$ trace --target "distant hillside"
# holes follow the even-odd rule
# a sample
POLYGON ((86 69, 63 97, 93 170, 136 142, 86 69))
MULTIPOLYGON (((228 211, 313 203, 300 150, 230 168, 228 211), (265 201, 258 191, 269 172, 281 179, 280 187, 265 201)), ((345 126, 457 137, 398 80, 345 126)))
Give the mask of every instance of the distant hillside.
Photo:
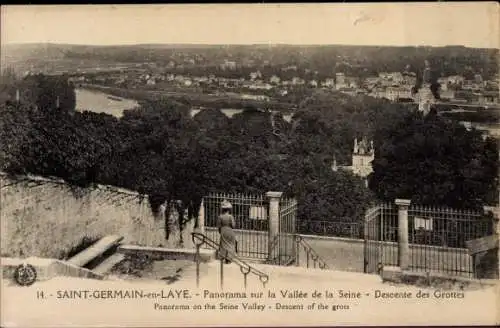
POLYGON ((42 58, 49 59, 62 59, 65 55, 65 51, 69 50, 70 46, 65 45, 45 44, 8 44, 6 45, 2 45, 1 49, 1 53, 2 59, 13 59, 17 60, 38 59, 42 58))
POLYGON ((177 63, 183 63, 187 60, 196 59, 196 64, 203 65, 218 63, 226 59, 242 62, 252 62, 258 66, 296 65, 303 69, 310 69, 331 74, 334 70, 358 76, 371 75, 386 71, 403 71, 407 66, 420 70, 424 60, 428 60, 432 66, 439 70, 440 75, 462 74, 467 71, 482 74, 484 79, 489 79, 498 73, 498 49, 489 49, 469 48, 461 46, 433 47, 418 47, 323 45, 221 45, 177 44, 147 44, 102 46, 90 45, 48 44, 21 44, 3 45, 2 50, 2 64, 26 68, 32 66, 42 67, 47 63, 68 61, 64 65, 74 66, 84 65, 83 61, 140 63, 153 62, 166 64, 172 60, 177 63))

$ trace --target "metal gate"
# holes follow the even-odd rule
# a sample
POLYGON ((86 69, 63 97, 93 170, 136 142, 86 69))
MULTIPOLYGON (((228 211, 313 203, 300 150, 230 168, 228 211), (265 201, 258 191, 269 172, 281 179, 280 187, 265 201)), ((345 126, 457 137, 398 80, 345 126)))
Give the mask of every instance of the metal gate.
POLYGON ((297 205, 297 201, 294 199, 288 199, 284 198, 280 200, 280 205, 278 227, 278 233, 270 245, 271 249, 271 257, 269 260, 270 263, 278 265, 289 265, 294 264, 296 257, 296 227, 297 205))
POLYGON ((379 265, 381 262, 380 242, 381 240, 380 232, 381 228, 380 215, 380 208, 377 206, 368 210, 365 215, 364 228, 364 273, 377 273, 379 265))
POLYGON ((398 256, 397 241, 397 232, 398 228, 397 209, 391 204, 382 204, 368 209, 365 214, 364 229, 364 273, 379 273, 384 265, 397 265, 398 256))
POLYGON ((219 239, 219 233, 217 229, 217 219, 221 212, 221 205, 222 201, 226 200, 232 204, 232 215, 234 216, 236 223, 235 231, 237 243, 237 252, 240 257, 261 260, 267 260, 268 255, 269 201, 265 196, 261 195, 213 193, 203 198, 203 205, 205 232, 207 237, 218 243, 219 239))

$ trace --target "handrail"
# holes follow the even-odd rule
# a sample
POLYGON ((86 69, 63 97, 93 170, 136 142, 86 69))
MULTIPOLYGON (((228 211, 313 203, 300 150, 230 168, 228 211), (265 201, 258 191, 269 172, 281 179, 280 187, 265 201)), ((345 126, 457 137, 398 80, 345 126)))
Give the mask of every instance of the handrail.
POLYGON ((300 266, 299 259, 299 249, 301 245, 302 247, 306 253, 307 259, 307 268, 309 268, 309 258, 311 257, 314 262, 314 269, 318 265, 320 269, 328 269, 328 267, 326 263, 317 253, 305 240, 302 236, 296 234, 295 239, 297 247, 296 256, 296 264, 300 266))
MULTIPOLYGON (((279 249, 278 250, 277 255, 273 257, 269 258, 267 262, 270 264, 283 265, 287 266, 296 261, 296 257, 295 255, 283 254, 279 254, 281 253, 279 249), (288 260, 282 261, 282 260, 284 256, 288 260)), ((270 254, 273 254, 275 249, 279 247, 280 237, 279 235, 276 235, 273 239, 269 246, 271 251, 270 254)))
MULTIPOLYGON (((274 236, 273 240, 270 242, 269 247, 270 251, 269 254, 272 254, 274 250, 278 244, 279 240, 278 236, 274 236)), ((269 258, 268 261, 269 264, 273 264, 276 258, 269 258)))
MULTIPOLYGON (((244 275, 244 284, 246 289, 247 283, 247 276, 250 272, 259 277, 259 281, 260 280, 264 287, 269 280, 269 276, 265 273, 262 272, 251 266, 240 258, 238 256, 236 253, 227 249, 226 254, 219 253, 221 264, 221 288, 223 281, 223 264, 224 260, 228 260, 237 264, 240 268, 241 273, 244 275)), ((199 255, 200 247, 204 244, 217 251, 219 250, 219 245, 214 241, 205 235, 201 233, 197 232, 191 232, 192 238, 197 250, 196 253, 197 261, 197 284, 199 287, 199 263, 200 257, 199 255)))

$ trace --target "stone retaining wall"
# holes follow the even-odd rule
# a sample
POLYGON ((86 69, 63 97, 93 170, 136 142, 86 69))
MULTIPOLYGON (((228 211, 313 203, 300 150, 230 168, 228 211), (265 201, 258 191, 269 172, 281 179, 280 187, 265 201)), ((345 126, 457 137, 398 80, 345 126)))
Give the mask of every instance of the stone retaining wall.
MULTIPOLYGON (((0 173, 1 225, 1 256, 6 257, 21 257, 36 256, 50 258, 58 258, 81 241, 84 237, 99 238, 109 235, 123 236, 126 243, 150 246, 178 247, 179 233, 174 231, 167 242, 164 237, 164 220, 154 217, 147 197, 130 191, 114 187, 100 185, 89 188, 76 188, 60 180, 35 177, 10 177, 0 173)), ((184 232, 184 247, 192 248, 190 235, 194 222, 189 222, 184 232)))

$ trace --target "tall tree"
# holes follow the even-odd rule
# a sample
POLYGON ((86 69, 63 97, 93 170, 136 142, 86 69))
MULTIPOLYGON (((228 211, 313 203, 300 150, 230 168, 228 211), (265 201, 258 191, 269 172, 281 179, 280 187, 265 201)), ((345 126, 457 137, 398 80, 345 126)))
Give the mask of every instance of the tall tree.
POLYGON ((378 131, 375 158, 373 165, 374 172, 370 178, 370 186, 381 199, 392 200, 398 198, 408 198, 417 203, 433 205, 445 205, 458 208, 478 208, 491 202, 492 190, 497 189, 498 183, 498 151, 491 139, 484 140, 478 130, 469 131, 458 123, 449 121, 436 115, 431 115, 424 117, 419 113, 411 113, 395 124, 390 128, 378 131))

